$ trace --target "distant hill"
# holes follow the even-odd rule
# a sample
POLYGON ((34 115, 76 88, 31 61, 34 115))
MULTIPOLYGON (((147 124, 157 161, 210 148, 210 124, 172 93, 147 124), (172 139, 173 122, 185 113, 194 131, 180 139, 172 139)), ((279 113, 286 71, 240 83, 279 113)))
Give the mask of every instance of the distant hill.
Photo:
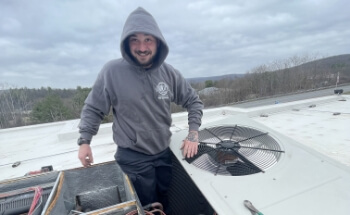
POLYGON ((188 78, 186 79, 191 83, 200 83, 204 82, 208 80, 216 81, 224 79, 228 79, 233 80, 233 79, 241 77, 245 75, 246 74, 225 74, 227 75, 216 76, 204 77, 188 78))
MULTIPOLYGON (((345 54, 343 55, 333 56, 317 60, 302 64, 301 65, 289 68, 288 70, 293 71, 304 71, 309 72, 316 71, 323 72, 321 71, 336 72, 341 72, 341 79, 346 82, 350 81, 350 54, 345 54)), ((203 77, 189 78, 186 79, 191 83, 200 83, 204 82, 208 80, 216 81, 224 79, 231 79, 231 80, 242 77, 246 74, 225 74, 227 75, 215 76, 203 77)), ((274 72, 279 72, 278 70, 274 72)))
MULTIPOLYGON (((343 55, 333 56, 317 60, 302 64, 301 65, 286 69, 280 71, 288 71, 294 74, 301 73, 309 74, 309 78, 317 79, 322 78, 328 77, 329 80, 334 82, 335 85, 337 79, 336 78, 339 73, 339 83, 350 83, 350 54, 345 54, 343 55)), ((275 72, 280 72, 279 70, 275 72)))
POLYGON ((349 73, 350 71, 350 54, 343 54, 345 55, 341 55, 333 56, 329 57, 313 61, 294 67, 292 68, 294 69, 307 70, 319 69, 326 70, 343 69, 347 69, 349 73))

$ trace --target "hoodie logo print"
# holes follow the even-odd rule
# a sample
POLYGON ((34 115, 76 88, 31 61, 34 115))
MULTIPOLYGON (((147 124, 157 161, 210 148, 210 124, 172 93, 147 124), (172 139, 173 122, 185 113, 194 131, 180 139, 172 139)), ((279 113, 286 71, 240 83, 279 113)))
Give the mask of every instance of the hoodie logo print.
POLYGON ((168 93, 169 89, 168 85, 164 82, 159 82, 157 86, 156 87, 156 92, 158 92, 158 99, 169 99, 168 93))

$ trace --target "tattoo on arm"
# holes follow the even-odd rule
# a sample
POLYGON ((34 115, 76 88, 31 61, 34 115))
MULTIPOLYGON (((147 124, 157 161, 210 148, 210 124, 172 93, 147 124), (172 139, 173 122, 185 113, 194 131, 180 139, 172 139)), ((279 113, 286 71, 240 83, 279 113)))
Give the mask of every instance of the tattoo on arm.
POLYGON ((189 141, 194 142, 198 142, 198 132, 196 131, 190 131, 187 137, 185 138, 189 141))

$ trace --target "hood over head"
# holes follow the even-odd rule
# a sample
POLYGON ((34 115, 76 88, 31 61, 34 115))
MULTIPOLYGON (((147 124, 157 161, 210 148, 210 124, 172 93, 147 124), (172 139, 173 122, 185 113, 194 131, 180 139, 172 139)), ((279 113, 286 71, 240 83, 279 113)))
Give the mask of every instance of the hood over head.
POLYGON ((166 58, 169 51, 168 45, 167 45, 165 40, 153 16, 144 9, 139 7, 131 13, 127 19, 124 26, 121 38, 121 42, 120 46, 122 57, 126 60, 133 65, 137 65, 130 53, 128 43, 128 37, 133 34, 138 33, 143 33, 152 35, 158 39, 160 43, 157 49, 157 55, 155 59, 151 68, 157 68, 163 63, 166 58))

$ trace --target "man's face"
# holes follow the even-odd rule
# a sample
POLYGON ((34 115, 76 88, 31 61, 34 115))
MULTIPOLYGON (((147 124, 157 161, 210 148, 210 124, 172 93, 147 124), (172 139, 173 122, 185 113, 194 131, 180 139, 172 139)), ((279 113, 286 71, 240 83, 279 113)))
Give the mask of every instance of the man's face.
POLYGON ((145 68, 150 68, 156 55, 157 49, 157 40, 154 36, 147 34, 141 33, 137 33, 132 35, 131 35, 128 40, 129 42, 129 46, 131 54, 140 65, 145 68))

